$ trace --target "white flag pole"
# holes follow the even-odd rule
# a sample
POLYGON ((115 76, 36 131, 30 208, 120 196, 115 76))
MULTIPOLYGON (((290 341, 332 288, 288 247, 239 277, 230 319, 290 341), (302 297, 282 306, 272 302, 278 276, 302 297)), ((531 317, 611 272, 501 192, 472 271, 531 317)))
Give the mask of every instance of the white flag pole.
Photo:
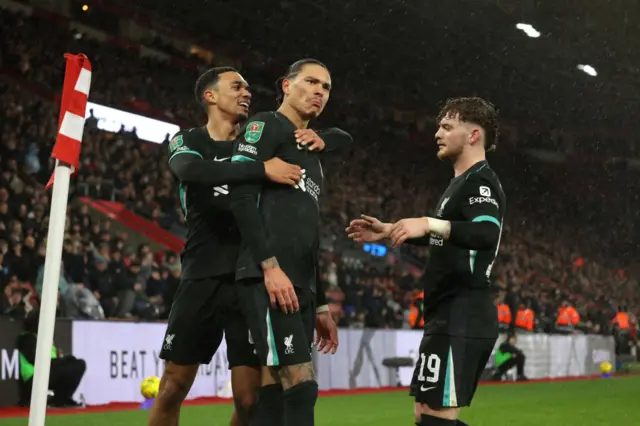
POLYGON ((45 426, 45 421, 48 395, 51 360, 56 314, 65 224, 71 172, 71 166, 56 160, 55 175, 51 203, 44 270, 44 277, 39 317, 35 365, 28 426, 45 426))

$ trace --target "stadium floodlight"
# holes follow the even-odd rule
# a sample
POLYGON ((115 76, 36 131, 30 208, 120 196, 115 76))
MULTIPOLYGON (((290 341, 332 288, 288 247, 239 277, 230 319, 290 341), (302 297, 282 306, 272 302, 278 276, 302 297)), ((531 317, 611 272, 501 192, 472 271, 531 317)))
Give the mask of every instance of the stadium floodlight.
POLYGON ((540 37, 541 33, 535 29, 532 25, 523 23, 517 23, 516 28, 522 31, 528 36, 532 38, 536 38, 540 37))
POLYGON ((577 69, 578 69, 589 75, 594 77, 597 76, 597 72, 593 67, 589 65, 588 65, 581 64, 577 65, 577 69))

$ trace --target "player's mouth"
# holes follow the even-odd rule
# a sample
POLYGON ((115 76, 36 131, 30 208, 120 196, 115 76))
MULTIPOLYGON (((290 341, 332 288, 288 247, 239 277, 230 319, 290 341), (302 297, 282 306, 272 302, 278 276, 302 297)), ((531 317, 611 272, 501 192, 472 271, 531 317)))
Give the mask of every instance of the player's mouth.
POLYGON ((310 102, 312 106, 318 108, 322 108, 323 103, 322 99, 318 98, 312 98, 310 102))
POLYGON ((244 110, 247 112, 249 111, 250 106, 250 102, 240 102, 238 105, 244 110))
POLYGON ((446 145, 442 143, 438 143, 437 145, 438 145, 439 152, 440 151, 446 148, 446 145))

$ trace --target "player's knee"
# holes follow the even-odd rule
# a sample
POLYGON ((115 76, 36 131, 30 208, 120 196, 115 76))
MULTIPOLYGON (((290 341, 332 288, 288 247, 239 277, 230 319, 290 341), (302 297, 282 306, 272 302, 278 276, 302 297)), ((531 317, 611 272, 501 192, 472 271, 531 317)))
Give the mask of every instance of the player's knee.
POLYGON ((250 417, 252 413, 255 408, 257 401, 257 394, 254 392, 242 392, 233 396, 235 409, 237 414, 238 423, 244 426, 248 426, 250 417))
POLYGON ((163 376, 161 380, 158 394, 156 398, 157 403, 163 407, 170 408, 179 407, 186 397, 192 385, 198 366, 180 366, 173 364, 167 363, 163 376))
POLYGON ((308 362, 300 364, 282 367, 279 371, 279 374, 283 388, 288 389, 300 384, 307 382, 315 382, 316 378, 312 362, 308 362))

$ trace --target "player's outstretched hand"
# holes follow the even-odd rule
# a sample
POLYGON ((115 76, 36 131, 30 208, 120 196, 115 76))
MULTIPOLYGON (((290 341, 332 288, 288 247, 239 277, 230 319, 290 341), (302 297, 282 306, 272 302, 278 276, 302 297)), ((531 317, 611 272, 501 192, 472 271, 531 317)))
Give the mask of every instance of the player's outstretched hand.
POLYGON ((301 146, 304 147, 308 145, 308 151, 322 151, 326 147, 324 140, 314 131, 310 129, 300 129, 295 131, 296 142, 301 146))
POLYGON ((275 268, 265 269, 264 272, 265 286, 270 298, 271 307, 275 309, 279 305, 280 309, 285 313, 292 313, 299 310, 299 302, 293 286, 290 280, 280 267, 273 267, 275 268))
POLYGON ((361 215, 360 219, 351 220, 349 227, 346 228, 346 232, 348 233, 348 237, 359 243, 366 242, 374 242, 382 240, 389 237, 392 225, 389 223, 384 223, 377 219, 366 215, 361 215))
POLYGON ((323 312, 316 315, 316 336, 314 344, 320 352, 327 354, 330 352, 335 355, 339 345, 338 334, 338 330, 337 326, 329 312, 323 312))
POLYGON ((300 167, 296 165, 289 164, 278 158, 273 158, 265 162, 265 173, 267 178, 274 182, 293 186, 297 185, 300 180, 302 175, 302 171, 300 167))
POLYGON ((404 243, 407 239, 418 238, 422 237, 430 232, 429 227, 429 221, 425 218, 410 218, 406 219, 403 219, 392 225, 390 235, 393 247, 398 247, 404 243))

